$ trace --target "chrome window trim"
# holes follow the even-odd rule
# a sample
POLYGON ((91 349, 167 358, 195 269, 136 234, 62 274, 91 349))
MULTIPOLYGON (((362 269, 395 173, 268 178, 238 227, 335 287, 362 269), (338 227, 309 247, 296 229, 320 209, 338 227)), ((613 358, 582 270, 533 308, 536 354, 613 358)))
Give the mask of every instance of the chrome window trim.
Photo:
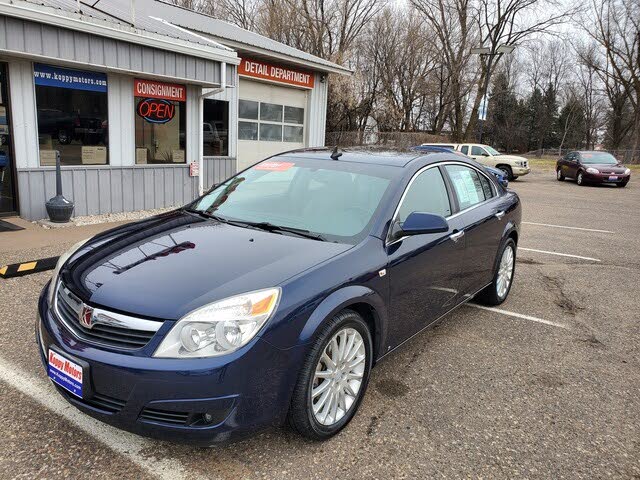
MULTIPOLYGON (((93 308, 93 315, 95 319, 94 323, 109 326, 133 330, 138 330, 156 333, 162 326, 164 322, 143 319, 113 312, 98 308, 93 308)), ((58 281, 56 285, 53 297, 53 306, 52 310, 56 318, 65 328, 70 333, 76 338, 83 342, 98 346, 124 350, 137 350, 144 347, 136 347, 130 348, 110 345, 94 341, 85 337, 78 335, 73 327, 69 325, 64 316, 59 312, 58 305, 58 292, 61 286, 67 291, 69 291, 66 287, 62 286, 62 282, 58 281)), ((85 303, 78 299, 84 307, 85 303)), ((78 296, 72 293, 74 297, 78 296)))
MULTIPOLYGON (((500 195, 493 182, 486 174, 476 167, 467 163, 456 161, 444 161, 424 166, 414 174, 408 183, 400 199, 392 217, 390 225, 391 226, 397 218, 400 209, 407 193, 409 189, 418 175, 431 168, 449 165, 458 165, 470 168, 474 170, 488 179, 492 189, 493 196, 489 199, 478 203, 466 208, 444 218, 447 220, 447 221, 489 202, 500 195)), ((389 234, 391 230, 390 227, 385 240, 385 248, 390 246, 408 237, 406 236, 401 237, 389 243, 389 234)), ((455 190, 452 194, 456 195, 455 190)))

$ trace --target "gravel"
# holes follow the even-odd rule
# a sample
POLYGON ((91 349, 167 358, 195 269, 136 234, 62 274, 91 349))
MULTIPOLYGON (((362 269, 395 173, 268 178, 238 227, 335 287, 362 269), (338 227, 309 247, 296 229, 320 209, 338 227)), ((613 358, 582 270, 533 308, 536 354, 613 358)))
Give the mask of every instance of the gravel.
MULTIPOLYGON (((80 226, 119 222, 140 220, 152 216, 167 212, 173 210, 178 207, 167 207, 162 208, 129 212, 110 213, 98 215, 82 216, 75 217, 71 219, 70 223, 75 226, 80 226)), ((41 224, 42 227, 47 229, 51 227, 41 224)))

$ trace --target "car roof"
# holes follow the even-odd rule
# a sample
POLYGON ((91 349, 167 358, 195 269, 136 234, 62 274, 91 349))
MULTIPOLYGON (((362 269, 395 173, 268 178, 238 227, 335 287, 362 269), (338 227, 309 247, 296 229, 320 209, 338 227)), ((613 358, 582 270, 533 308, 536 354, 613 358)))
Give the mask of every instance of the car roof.
MULTIPOLYGON (((346 148, 339 150, 342 155, 336 160, 342 162, 363 163, 375 165, 383 165, 397 167, 405 167, 415 159, 425 157, 430 152, 422 152, 395 150, 372 148, 346 148)), ((294 150, 277 155, 278 157, 315 159, 320 160, 325 159, 329 161, 335 161, 331 158, 332 148, 310 148, 308 149, 294 150)))

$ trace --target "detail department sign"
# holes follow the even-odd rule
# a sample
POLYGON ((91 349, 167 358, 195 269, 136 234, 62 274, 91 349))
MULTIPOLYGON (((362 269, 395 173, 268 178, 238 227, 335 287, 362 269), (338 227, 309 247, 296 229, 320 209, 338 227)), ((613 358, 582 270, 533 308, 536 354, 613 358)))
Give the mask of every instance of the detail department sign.
POLYGON ((280 66, 270 64, 260 61, 243 58, 239 66, 238 71, 239 75, 256 78, 308 88, 313 88, 314 84, 314 77, 312 73, 280 66))

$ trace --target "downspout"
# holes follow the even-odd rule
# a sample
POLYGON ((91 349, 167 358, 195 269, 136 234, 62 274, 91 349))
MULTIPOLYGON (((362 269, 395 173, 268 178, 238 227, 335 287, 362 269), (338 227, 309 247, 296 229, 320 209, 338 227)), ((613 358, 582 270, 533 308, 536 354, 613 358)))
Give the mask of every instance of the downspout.
POLYGON ((203 135, 204 113, 204 98, 223 92, 226 88, 226 62, 221 62, 221 76, 220 87, 212 90, 206 93, 202 93, 199 98, 199 136, 198 134, 199 142, 199 173, 198 177, 199 191, 199 197, 204 193, 204 179, 203 175, 204 171, 204 139, 203 135))

